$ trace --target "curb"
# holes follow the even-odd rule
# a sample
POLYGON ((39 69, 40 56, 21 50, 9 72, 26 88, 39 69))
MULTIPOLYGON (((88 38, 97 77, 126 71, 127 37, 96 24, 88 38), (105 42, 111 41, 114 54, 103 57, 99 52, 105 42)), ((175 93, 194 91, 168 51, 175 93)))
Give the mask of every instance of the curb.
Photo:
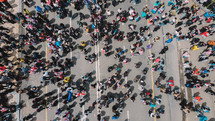
POLYGON ((191 0, 196 4, 205 12, 209 12, 210 10, 204 7, 195 0, 191 0))

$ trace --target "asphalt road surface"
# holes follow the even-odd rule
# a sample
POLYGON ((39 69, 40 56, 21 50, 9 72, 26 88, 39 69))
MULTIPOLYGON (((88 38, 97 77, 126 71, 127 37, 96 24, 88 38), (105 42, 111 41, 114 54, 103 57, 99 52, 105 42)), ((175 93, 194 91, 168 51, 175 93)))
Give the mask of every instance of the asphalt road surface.
MULTIPOLYGON (((152 34, 152 38, 148 41, 143 42, 142 48, 143 46, 146 50, 142 55, 136 56, 131 56, 129 49, 131 44, 135 43, 136 40, 129 42, 126 39, 120 42, 113 39, 111 41, 111 51, 115 51, 115 48, 122 48, 128 51, 124 54, 129 60, 128 64, 121 63, 122 68, 121 72, 123 73, 127 70, 130 70, 127 80, 128 83, 132 83, 133 90, 132 93, 137 95, 135 102, 132 102, 130 99, 126 100, 126 105, 118 120, 121 121, 151 121, 155 120, 166 121, 182 121, 186 120, 193 121, 198 120, 195 113, 190 114, 186 116, 181 113, 183 113, 180 109, 179 102, 175 101, 173 95, 168 95, 160 92, 154 85, 155 80, 159 77, 159 72, 154 72, 150 70, 152 65, 148 60, 148 56, 154 53, 157 58, 159 56, 165 60, 164 68, 164 72, 166 72, 166 80, 173 78, 176 86, 180 87, 183 91, 184 88, 183 83, 183 75, 180 71, 180 51, 184 48, 189 48, 189 41, 180 42, 174 41, 169 44, 165 43, 165 39, 164 35, 168 32, 173 33, 175 29, 174 25, 169 24, 164 26, 156 32, 152 32, 153 27, 148 31, 152 34), (163 107, 165 108, 165 114, 161 115, 161 119, 152 118, 148 116, 148 111, 151 107, 143 104, 140 100, 140 90, 138 90, 138 83, 133 82, 137 75, 143 77, 142 70, 146 67, 150 68, 148 72, 145 76, 145 88, 152 91, 154 96, 161 96, 162 100, 161 104, 156 106, 156 108, 163 107), (166 54, 160 55, 158 54, 165 45, 169 45, 169 50, 166 54), (159 36, 162 38, 157 42, 153 44, 153 37, 159 36), (134 66, 138 61, 142 64, 138 69, 134 66), (152 49, 147 49, 147 47, 151 42, 153 45, 152 49)), ((100 82, 108 81, 106 80, 116 72, 113 71, 109 73, 107 69, 110 65, 119 64, 118 59, 114 59, 114 54, 108 57, 104 56, 101 50, 104 46, 101 41, 95 46, 87 45, 88 54, 97 53, 99 56, 97 60, 93 64, 89 64, 85 59, 85 55, 78 49, 71 52, 62 58, 70 58, 74 60, 75 64, 68 73, 72 76, 74 82, 81 79, 82 76, 89 72, 93 72, 93 76, 95 79, 93 83, 97 81, 100 82)), ((35 113, 35 118, 34 119, 38 121, 49 121, 56 118, 55 114, 57 109, 66 105, 61 100, 62 92, 56 85, 50 84, 43 88, 42 87, 43 94, 54 91, 54 95, 58 96, 60 102, 57 106, 50 109, 45 109, 37 114, 31 107, 33 101, 28 99, 27 95, 23 94, 22 99, 26 106, 21 110, 22 118, 30 114, 35 113)), ((89 107, 92 103, 102 95, 95 89, 90 88, 89 93, 90 99, 83 107, 79 107, 80 97, 67 105, 77 104, 71 109, 72 115, 82 114, 81 115, 82 120, 97 121, 96 116, 98 112, 97 107, 93 112, 87 116, 83 114, 83 111, 89 107)), ((114 7, 111 4, 108 8, 112 13, 111 17, 107 17, 107 22, 112 22, 115 18, 118 8, 122 8, 122 10, 127 10, 132 5, 141 17, 142 8, 147 5, 150 11, 156 0, 143 0, 136 5, 128 0, 124 0, 126 1, 114 7)), ((45 15, 56 24, 62 23, 69 27, 78 28, 77 21, 80 17, 76 17, 73 21, 69 16, 60 20, 54 12, 49 12, 45 15)), ((40 73, 30 75, 29 79, 23 81, 22 89, 30 86, 39 86, 43 73, 40 73)), ((147 25, 147 21, 145 18, 141 18, 138 22, 132 21, 128 21, 124 24, 119 23, 119 29, 126 33, 131 31, 127 26, 132 23, 136 25, 136 31, 139 27, 147 25)), ((106 117, 110 121, 112 121, 111 117, 113 116, 112 108, 111 108, 116 101, 107 108, 103 107, 101 111, 102 113, 102 117, 106 117)), ((49 60, 51 56, 48 52, 48 48, 45 42, 36 46, 41 48, 37 51, 44 53, 44 57, 49 60)), ((122 86, 114 90, 111 88, 107 89, 103 94, 114 94, 122 92, 124 93, 128 90, 122 86)), ((211 112, 207 115, 209 119, 214 117, 214 104, 212 101, 213 97, 208 94, 206 98, 211 106, 211 112)), ((66 7, 74 14, 80 12, 81 12, 88 16, 90 15, 89 11, 86 6, 80 11, 75 10, 73 6, 66 7)), ((77 43, 90 40, 90 36, 83 29, 82 37, 73 41, 77 43)), ((35 11, 34 7, 29 8, 25 5, 24 7, 31 11, 35 11)), ((35 5, 41 6, 40 1, 36 1, 35 5)), ((170 8, 166 7, 164 11, 168 12, 170 8)), ((156 15, 160 17, 162 15, 155 13, 152 18, 156 15)), ((90 23, 88 19, 84 19, 85 22, 90 23)), ((185 28, 184 33, 189 32, 185 28)), ((197 56, 196 52, 191 55, 197 56)), ((168 1, 165 1, 166 6, 168 1)), ((191 2, 188 6, 193 4, 191 2)), ((166 83, 165 81, 160 83, 166 83)))

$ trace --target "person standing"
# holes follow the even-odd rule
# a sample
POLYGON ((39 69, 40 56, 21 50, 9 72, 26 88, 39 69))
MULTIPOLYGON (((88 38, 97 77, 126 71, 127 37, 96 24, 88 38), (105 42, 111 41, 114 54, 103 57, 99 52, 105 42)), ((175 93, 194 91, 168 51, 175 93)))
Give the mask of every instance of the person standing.
POLYGON ((203 98, 199 96, 193 96, 194 103, 195 102, 201 102, 199 101, 203 100, 203 98))
POLYGON ((6 9, 12 8, 12 7, 8 2, 7 0, 3 0, 3 3, 6 7, 6 9))
POLYGON ((161 50, 159 54, 163 54, 166 53, 167 49, 168 51, 168 46, 163 46, 165 47, 161 50))
POLYGON ((29 0, 22 0, 25 5, 29 7, 30 7, 31 3, 30 4, 29 0))
POLYGON ((109 10, 107 10, 106 13, 109 18, 111 15, 111 11, 109 10))

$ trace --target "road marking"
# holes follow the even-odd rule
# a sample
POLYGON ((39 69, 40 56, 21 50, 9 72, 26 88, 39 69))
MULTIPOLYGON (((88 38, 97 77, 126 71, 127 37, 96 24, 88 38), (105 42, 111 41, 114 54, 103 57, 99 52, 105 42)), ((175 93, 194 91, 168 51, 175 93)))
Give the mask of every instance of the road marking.
MULTIPOLYGON (((99 89, 98 75, 98 61, 96 61, 96 81, 97 79, 96 84, 97 82, 96 87, 96 94, 97 98, 96 101, 98 99, 99 95, 98 89, 99 89)), ((95 53, 97 54, 97 43, 95 46, 95 53)), ((97 106, 97 114, 98 112, 98 104, 97 106)), ((99 55, 97 55, 97 56, 98 56, 99 55)))
MULTIPOLYGON (((98 56, 97 54, 98 60, 98 64, 97 69, 98 67, 98 72, 99 80, 98 80, 100 84, 101 77, 100 79, 100 63, 99 54, 99 50, 100 48, 98 43, 98 56)), ((100 85, 99 84, 99 86, 100 86, 100 85)))
MULTIPOLYGON (((70 17, 70 27, 72 27, 72 19, 70 17)), ((72 60, 73 55, 71 50, 70 53, 70 57, 72 60)))
MULTIPOLYGON (((97 95, 97 100, 98 100, 100 96, 99 95, 99 91, 98 90, 100 86, 100 71, 99 73, 100 70, 99 65, 100 67, 99 60, 99 48, 98 37, 98 33, 96 33, 97 37, 97 43, 95 45, 95 53, 97 54, 96 69, 96 77, 97 83, 96 81, 97 85, 96 87, 97 95)), ((99 109, 99 105, 97 104, 96 108, 97 106, 97 113, 98 115, 100 110, 99 109)), ((97 29, 98 29, 97 24, 94 18, 94 22, 95 24, 97 29)))
POLYGON ((58 88, 58 110, 60 106, 60 88, 58 88))
MULTIPOLYGON (((153 75, 153 71, 151 71, 151 75, 152 89, 152 96, 154 99, 154 86, 153 75)), ((151 56, 152 55, 151 50, 152 49, 148 49, 149 51, 149 55, 151 56)), ((148 44, 151 44, 150 39, 148 39, 148 44)), ((149 21, 147 18, 147 23, 148 25, 149 21)), ((150 68, 152 68, 152 64, 150 64, 150 68)), ((156 117, 154 117, 154 121, 156 121, 156 117)), ((150 30, 148 30, 148 35, 150 32, 150 30)), ((154 115, 155 113, 155 106, 154 108, 154 115)))
POLYGON ((84 112, 85 108, 84 110, 84 104, 82 107, 83 116, 84 114, 85 116, 84 112))
MULTIPOLYGON (((98 84, 99 82, 98 86, 99 90, 100 88, 100 78, 101 80, 100 75, 100 62, 99 55, 100 49, 98 41, 98 38, 97 41, 97 46, 98 44, 97 49, 97 59, 98 57, 97 61, 98 67, 97 65, 98 71, 98 84)), ((102 97, 101 96, 101 94, 99 91, 98 93, 98 98, 102 97)), ((98 115, 100 113, 100 109, 98 109, 97 112, 98 115)), ((98 37, 98 32, 97 34, 97 39, 98 37)), ((98 107, 100 106, 98 105, 97 105, 98 107)))
POLYGON ((177 42, 178 46, 180 46, 180 42, 178 40, 177 42))
POLYGON ((72 27, 72 19, 70 17, 70 27, 72 27))
POLYGON ((127 77, 125 77, 125 84, 127 84, 127 77))
MULTIPOLYGON (((46 121, 48 121, 47 116, 48 118, 47 113, 47 108, 45 109, 46 111, 46 121)), ((46 97, 46 108, 47 106, 47 95, 46 97)), ((46 95, 47 93, 47 85, 45 89, 46 91, 46 95)))
POLYGON ((86 121, 86 117, 88 116, 84 115, 84 117, 82 117, 81 121, 86 121))
MULTIPOLYGON (((123 50, 126 50, 125 46, 123 46, 123 50)), ((126 53, 125 51, 123 55, 126 55, 126 53)))
POLYGON ((73 55, 72 51, 70 51, 70 57, 72 60, 73 55))
POLYGON ((129 112, 129 110, 127 110, 127 117, 128 121, 130 121, 129 112))
MULTIPOLYGON (((96 69, 96 73, 97 83, 97 99, 99 99, 100 95, 99 91, 100 87, 100 70, 99 65, 100 67, 99 60, 99 45, 96 45, 96 51, 95 51, 97 54, 96 69)), ((99 114, 99 104, 97 104, 97 114, 99 114)))
POLYGON ((81 121, 85 121, 87 116, 86 116, 84 112, 85 108, 84 110, 84 104, 82 108, 83 116, 81 119, 81 121))
MULTIPOLYGON (((24 108, 22 108, 17 112, 19 113, 18 116, 18 120, 21 120, 22 118, 24 108)), ((23 30, 24 31, 22 26, 21 25, 21 20, 18 25, 19 31, 19 33, 23 34, 23 30)), ((21 5, 19 11, 20 12, 22 13, 24 6, 24 4, 22 4, 22 1, 19 1, 19 5, 21 5)), ((20 96, 17 102, 20 102, 21 98, 21 94, 18 95, 20 96)), ((18 58, 19 58, 19 54, 17 51, 16 56, 18 58)), ((21 64, 22 63, 18 64, 18 67, 21 68, 21 64)), ((22 52, 20 56, 22 57, 22 52)), ((19 44, 21 42, 20 40, 19 44)))
MULTIPOLYGON (((46 40, 46 44, 45 42, 46 50, 46 61, 48 61, 47 54, 48 50, 47 45, 47 38, 46 40)), ((48 113, 47 108, 46 109, 45 107, 46 115, 46 121, 48 121, 48 113)), ((47 95, 47 89, 48 91, 47 86, 46 84, 45 89, 47 95)), ((46 107, 47 107, 47 96, 46 98, 46 107)), ((46 18, 47 16, 47 10, 46 12, 46 18)))

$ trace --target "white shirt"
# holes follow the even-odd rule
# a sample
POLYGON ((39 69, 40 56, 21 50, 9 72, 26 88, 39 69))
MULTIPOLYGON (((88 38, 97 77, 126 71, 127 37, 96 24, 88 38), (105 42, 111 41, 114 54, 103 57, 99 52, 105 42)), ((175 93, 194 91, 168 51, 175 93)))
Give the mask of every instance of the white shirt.
POLYGON ((107 15, 111 15, 111 14, 110 10, 108 10, 106 11, 107 15))
POLYGON ((122 9, 120 7, 118 10, 118 13, 121 13, 122 11, 122 9))

